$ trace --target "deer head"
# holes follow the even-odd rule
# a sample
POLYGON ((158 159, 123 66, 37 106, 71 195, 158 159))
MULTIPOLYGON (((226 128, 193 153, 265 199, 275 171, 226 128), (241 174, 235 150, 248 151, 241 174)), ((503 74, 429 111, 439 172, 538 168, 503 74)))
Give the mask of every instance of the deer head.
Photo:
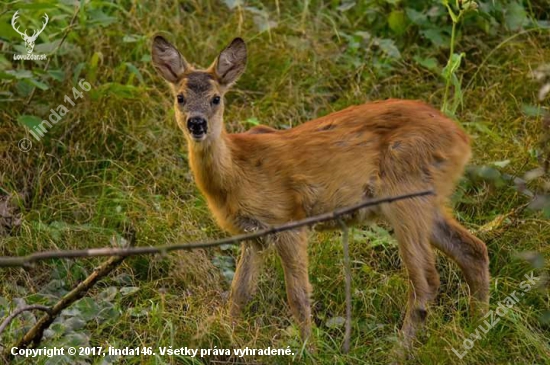
POLYGON ((43 17, 45 20, 42 27, 39 31, 33 30, 33 34, 30 36, 26 34, 27 30, 24 32, 19 31, 19 26, 16 25, 16 22, 19 17, 18 11, 16 11, 12 18, 11 22, 12 26, 17 33, 20 34, 25 42, 26 51, 30 54, 34 50, 35 42, 38 36, 45 28, 47 24, 49 19, 46 13, 43 17))
POLYGON ((152 54, 152 59, 154 66, 162 76, 171 86, 174 96, 176 119, 188 140, 196 144, 206 140, 206 144, 218 138, 223 130, 223 96, 245 70, 247 55, 245 42, 240 38, 235 38, 220 54, 208 69, 196 69, 188 63, 176 48, 161 36, 156 36, 153 41, 152 54))

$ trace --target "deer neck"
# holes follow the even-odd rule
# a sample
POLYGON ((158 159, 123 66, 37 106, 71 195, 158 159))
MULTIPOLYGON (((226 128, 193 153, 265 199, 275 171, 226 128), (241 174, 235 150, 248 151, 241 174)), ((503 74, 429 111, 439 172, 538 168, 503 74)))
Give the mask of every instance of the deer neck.
POLYGON ((223 203, 231 192, 234 182, 236 167, 232 159, 232 152, 230 146, 230 141, 226 132, 223 129, 220 136, 214 140, 203 143, 189 142, 189 156, 190 166, 193 172, 198 187, 209 200, 219 203, 223 203))

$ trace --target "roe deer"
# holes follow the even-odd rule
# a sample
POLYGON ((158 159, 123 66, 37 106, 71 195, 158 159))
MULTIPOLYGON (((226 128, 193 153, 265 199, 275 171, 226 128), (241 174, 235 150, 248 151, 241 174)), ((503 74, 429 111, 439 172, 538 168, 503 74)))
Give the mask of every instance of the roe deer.
MULTIPOLYGON (((408 305, 400 335, 402 344, 408 346, 426 317, 427 304, 437 294, 439 283, 432 245, 458 263, 470 288, 472 299, 483 307, 488 304, 489 284, 488 255, 486 245, 457 222, 447 210, 448 201, 470 155, 469 138, 461 128, 434 108, 422 102, 403 100, 386 100, 350 107, 287 130, 277 130, 264 126, 259 126, 246 133, 228 134, 223 123, 224 95, 245 70, 247 55, 245 42, 239 38, 233 39, 208 69, 196 69, 185 60, 175 47, 160 36, 155 36, 152 48, 153 65, 172 88, 177 123, 187 139, 190 165, 196 181, 219 225, 233 235, 281 224, 356 204, 367 198, 397 195, 432 188, 436 194, 363 209, 349 217, 350 223, 361 222, 377 217, 384 218, 393 226, 410 283, 408 305)), ((308 277, 307 233, 306 228, 276 234, 269 242, 275 247, 283 265, 289 306, 300 328, 302 338, 306 340, 311 332, 310 285, 308 277)), ((231 289, 230 314, 236 317, 251 298, 256 287, 264 242, 244 242, 231 289)))

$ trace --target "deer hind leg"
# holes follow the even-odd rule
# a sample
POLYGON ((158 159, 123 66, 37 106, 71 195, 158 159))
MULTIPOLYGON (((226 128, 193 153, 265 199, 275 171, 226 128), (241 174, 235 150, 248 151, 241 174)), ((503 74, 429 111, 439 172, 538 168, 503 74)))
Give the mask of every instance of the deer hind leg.
POLYGON ((407 308, 400 335, 400 343, 397 347, 407 350, 412 343, 418 330, 423 326, 427 316, 427 307, 430 301, 434 299, 439 289, 439 275, 436 269, 433 251, 429 243, 433 212, 433 198, 423 197, 394 203, 383 208, 384 214, 394 228, 399 245, 400 255, 407 271, 410 283, 407 308))
POLYGON ((431 237, 431 243, 458 264, 470 288, 471 298, 471 309, 474 313, 478 308, 481 315, 488 309, 489 297, 489 285, 490 281, 488 252, 485 243, 473 235, 449 214, 443 213, 437 213, 434 222, 434 226, 431 237))
POLYGON ((257 288, 257 284, 259 272, 262 260, 261 249, 260 245, 256 242, 243 242, 241 246, 241 255, 237 265, 231 287, 230 304, 230 314, 233 318, 239 316, 243 309, 253 296, 257 288))
POLYGON ((288 301, 293 315, 299 326, 302 340, 306 341, 309 337, 311 333, 311 309, 310 304, 311 286, 309 281, 308 272, 307 237, 306 231, 291 231, 278 234, 275 242, 275 246, 283 267, 288 301))

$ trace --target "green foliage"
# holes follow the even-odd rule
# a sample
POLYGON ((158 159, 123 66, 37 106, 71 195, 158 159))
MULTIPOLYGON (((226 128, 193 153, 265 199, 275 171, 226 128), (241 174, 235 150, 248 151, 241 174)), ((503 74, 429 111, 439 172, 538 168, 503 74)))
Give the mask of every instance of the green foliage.
MULTIPOLYGON (((489 244, 493 303, 515 291, 525 273, 534 268, 542 276, 548 261, 550 236, 548 186, 548 137, 543 119, 548 111, 548 96, 539 97, 550 79, 543 75, 539 86, 528 75, 550 59, 548 40, 550 20, 546 1, 483 0, 474 11, 471 1, 407 0, 260 1, 256 0, 159 2, 81 0, 78 13, 73 1, 49 1, 0 4, 0 102, 3 110, 0 126, 0 229, 10 217, 16 222, 0 240, 3 255, 24 255, 38 250, 75 249, 125 245, 121 232, 130 225, 136 228, 139 246, 202 240, 221 236, 190 175, 183 137, 175 124, 170 92, 151 67, 150 38, 160 31, 176 43, 190 63, 206 67, 232 37, 243 36, 250 46, 248 70, 227 98, 226 117, 228 130, 238 133, 258 124, 287 128, 353 104, 392 97, 425 100, 451 114, 472 137, 473 161, 454 198, 458 219, 489 244), (21 25, 33 29, 46 11, 51 21, 37 41, 34 53, 46 53, 49 61, 17 61, 12 54, 24 52, 22 40, 9 23, 15 9, 21 9, 21 25), (65 94, 73 99, 74 87, 81 95, 65 117, 25 154, 16 143, 50 114, 50 109, 64 103, 65 94), (4 195, 19 196, 13 208, 1 209, 4 195)), ((258 295, 243 319, 234 326, 225 315, 226 300, 239 249, 231 248, 128 259, 113 276, 102 281, 84 298, 67 309, 45 334, 44 347, 72 344, 121 347, 151 346, 232 347, 293 347, 295 359, 269 358, 270 363, 306 362, 323 364, 386 363, 406 304, 407 278, 401 267, 396 242, 385 226, 355 228, 351 236, 353 328, 351 353, 340 353, 345 312, 340 237, 331 233, 311 234, 310 275, 313 286, 316 354, 302 347, 286 306, 282 268, 268 253, 258 295)), ((456 266, 438 258, 443 287, 431 310, 426 334, 408 364, 548 363, 548 292, 543 288, 532 292, 461 361, 452 353, 476 326, 466 315, 468 290, 456 266)), ((55 260, 36 265, 28 271, 0 270, 0 316, 22 303, 52 304, 93 270, 99 259, 73 262, 55 260)), ((148 363, 198 363, 188 358, 95 358, 58 358, 59 363, 148 363)), ((1 340, 11 345, 41 314, 28 312, 13 323, 1 340)), ((49 364, 48 358, 26 363, 49 364)))

